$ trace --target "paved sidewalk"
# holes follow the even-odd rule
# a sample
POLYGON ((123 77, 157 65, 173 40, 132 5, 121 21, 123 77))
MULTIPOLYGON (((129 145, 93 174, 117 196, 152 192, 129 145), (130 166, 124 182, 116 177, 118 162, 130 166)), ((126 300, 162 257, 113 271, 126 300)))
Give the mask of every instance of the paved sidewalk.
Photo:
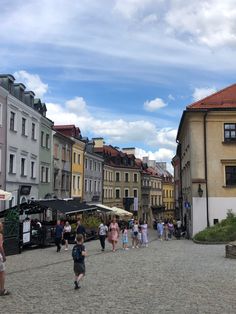
POLYGON ((1 313, 7 314, 34 313, 38 314, 65 313, 108 314, 115 313, 148 313, 182 313, 193 314, 197 313, 228 314, 236 314, 236 300, 235 296, 236 286, 236 260, 224 259, 224 245, 207 246, 198 245, 186 240, 162 242, 155 240, 155 233, 151 231, 151 241, 148 248, 132 249, 125 251, 119 249, 116 253, 112 253, 109 243, 105 253, 100 252, 99 241, 85 243, 89 254, 86 265, 87 269, 87 275, 79 291, 73 290, 73 277, 71 251, 64 251, 56 253, 55 247, 51 248, 26 251, 20 255, 7 257, 7 281, 6 286, 12 292, 12 296, 0 298, 0 305, 1 313))

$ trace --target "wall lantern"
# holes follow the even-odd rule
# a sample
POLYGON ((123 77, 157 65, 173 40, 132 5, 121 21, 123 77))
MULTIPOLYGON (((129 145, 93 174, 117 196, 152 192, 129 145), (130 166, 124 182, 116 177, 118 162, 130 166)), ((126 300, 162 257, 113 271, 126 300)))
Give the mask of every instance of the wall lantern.
POLYGON ((198 191, 199 198, 200 197, 204 196, 203 195, 203 189, 201 188, 201 184, 199 184, 198 191))

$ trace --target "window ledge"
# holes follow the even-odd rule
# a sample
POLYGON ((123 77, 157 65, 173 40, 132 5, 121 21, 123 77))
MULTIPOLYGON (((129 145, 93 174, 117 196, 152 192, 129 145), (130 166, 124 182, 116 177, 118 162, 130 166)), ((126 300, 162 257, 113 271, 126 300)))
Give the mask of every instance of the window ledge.
POLYGON ((236 144, 236 140, 231 140, 233 141, 222 141, 222 144, 227 144, 225 145, 230 144, 236 144))
POLYGON ((9 129, 11 132, 16 133, 17 133, 17 130, 9 129))
POLYGON ((31 138, 32 140, 36 142, 38 140, 35 138, 31 138))
POLYGON ((27 175, 25 175, 21 174, 21 177, 27 177, 27 175))
POLYGON ((16 175, 16 172, 8 172, 9 175, 16 175))
POLYGON ((27 138, 29 136, 26 134, 20 134, 24 137, 27 138))
POLYGON ((236 185, 226 185, 222 186, 223 188, 230 189, 236 188, 236 185))

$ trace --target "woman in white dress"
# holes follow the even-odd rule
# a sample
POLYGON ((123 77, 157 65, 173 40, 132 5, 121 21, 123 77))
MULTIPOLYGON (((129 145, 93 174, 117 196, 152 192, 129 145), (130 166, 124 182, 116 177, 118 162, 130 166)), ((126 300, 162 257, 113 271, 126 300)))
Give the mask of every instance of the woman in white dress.
POLYGON ((146 246, 147 248, 148 246, 148 226, 145 220, 141 225, 142 242, 142 244, 146 246))

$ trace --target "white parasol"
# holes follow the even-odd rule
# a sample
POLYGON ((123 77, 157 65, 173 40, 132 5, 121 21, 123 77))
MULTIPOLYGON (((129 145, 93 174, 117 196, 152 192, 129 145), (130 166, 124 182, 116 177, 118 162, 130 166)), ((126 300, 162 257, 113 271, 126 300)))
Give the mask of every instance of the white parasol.
POLYGON ((4 201, 9 200, 12 198, 12 193, 2 190, 0 190, 0 201, 4 201))

